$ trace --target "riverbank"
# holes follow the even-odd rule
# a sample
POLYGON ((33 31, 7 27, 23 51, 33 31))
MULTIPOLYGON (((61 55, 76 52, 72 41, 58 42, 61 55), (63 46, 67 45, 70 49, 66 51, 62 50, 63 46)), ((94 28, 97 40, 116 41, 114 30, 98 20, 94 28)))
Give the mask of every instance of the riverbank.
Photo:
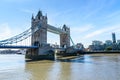
POLYGON ((97 54, 98 52, 98 54, 102 53, 111 54, 120 54, 120 51, 87 51, 83 53, 86 54, 97 54))

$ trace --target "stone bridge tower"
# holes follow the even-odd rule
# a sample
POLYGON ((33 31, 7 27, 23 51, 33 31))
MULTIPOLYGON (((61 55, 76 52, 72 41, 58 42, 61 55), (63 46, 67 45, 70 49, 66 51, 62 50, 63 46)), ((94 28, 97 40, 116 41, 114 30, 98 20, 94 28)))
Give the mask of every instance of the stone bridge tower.
POLYGON ((33 33, 31 39, 32 37, 31 42, 31 44, 35 46, 39 46, 39 48, 37 49, 33 49, 31 53, 37 55, 35 54, 39 55, 43 54, 43 51, 46 51, 42 49, 44 45, 47 45, 47 16, 43 16, 42 12, 40 10, 34 19, 34 16, 32 16, 31 27, 31 29, 33 33))
POLYGON ((44 44, 47 44, 47 16, 43 16, 41 11, 40 10, 34 19, 34 16, 32 16, 32 18, 31 27, 32 25, 31 29, 33 33, 34 31, 34 34, 32 34, 32 38, 31 41, 32 39, 31 44, 33 45, 37 45, 38 46, 39 45, 40 46, 44 44), (39 27, 40 29, 35 32, 36 28, 37 30, 39 27))
POLYGON ((69 28, 65 25, 64 24, 62 30, 66 32, 67 33, 64 33, 60 34, 60 46, 64 48, 70 47, 70 28, 69 28))

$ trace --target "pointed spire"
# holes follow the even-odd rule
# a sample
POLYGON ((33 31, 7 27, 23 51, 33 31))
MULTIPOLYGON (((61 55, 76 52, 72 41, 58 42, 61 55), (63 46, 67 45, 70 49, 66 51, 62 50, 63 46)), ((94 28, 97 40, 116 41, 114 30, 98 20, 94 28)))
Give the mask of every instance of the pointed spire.
POLYGON ((47 12, 45 18, 47 19, 47 12))
POLYGON ((32 13, 32 21, 34 19, 34 15, 32 13))
POLYGON ((66 28, 66 25, 64 23, 63 27, 66 28))
POLYGON ((66 31, 66 25, 64 23, 62 30, 66 31))
POLYGON ((37 16, 39 20, 42 15, 42 11, 39 10, 37 16))

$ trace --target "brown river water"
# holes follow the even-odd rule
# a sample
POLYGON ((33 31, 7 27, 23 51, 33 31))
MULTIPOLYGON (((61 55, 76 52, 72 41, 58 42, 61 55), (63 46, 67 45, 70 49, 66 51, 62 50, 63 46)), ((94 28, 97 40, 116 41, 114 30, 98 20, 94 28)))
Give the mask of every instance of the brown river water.
POLYGON ((66 59, 58 60, 57 58, 55 61, 51 61, 45 60, 40 61, 26 62, 25 60, 25 56, 23 55, 11 55, 8 54, 4 55, 0 55, 0 80, 120 80, 120 54, 90 54, 77 56, 76 58, 66 59))

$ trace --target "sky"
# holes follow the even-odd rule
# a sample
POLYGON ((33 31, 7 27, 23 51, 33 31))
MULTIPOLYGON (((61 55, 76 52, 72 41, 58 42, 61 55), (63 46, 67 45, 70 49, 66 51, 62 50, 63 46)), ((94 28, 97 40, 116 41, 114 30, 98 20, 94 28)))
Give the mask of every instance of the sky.
MULTIPOLYGON (((120 0, 0 0, 0 40, 3 40, 11 37, 23 32, 31 27, 31 17, 33 13, 34 17, 40 9, 43 13, 43 15, 46 15, 47 14, 49 24, 58 27, 62 27, 64 23, 65 24, 69 27, 70 27, 71 36, 75 44, 78 43, 83 43, 85 47, 86 47, 91 44, 93 40, 99 40, 104 42, 107 40, 112 40, 112 32, 115 32, 117 40, 120 39, 120 0)), ((56 43, 56 41, 59 45, 59 35, 48 33, 48 43, 56 43)))

